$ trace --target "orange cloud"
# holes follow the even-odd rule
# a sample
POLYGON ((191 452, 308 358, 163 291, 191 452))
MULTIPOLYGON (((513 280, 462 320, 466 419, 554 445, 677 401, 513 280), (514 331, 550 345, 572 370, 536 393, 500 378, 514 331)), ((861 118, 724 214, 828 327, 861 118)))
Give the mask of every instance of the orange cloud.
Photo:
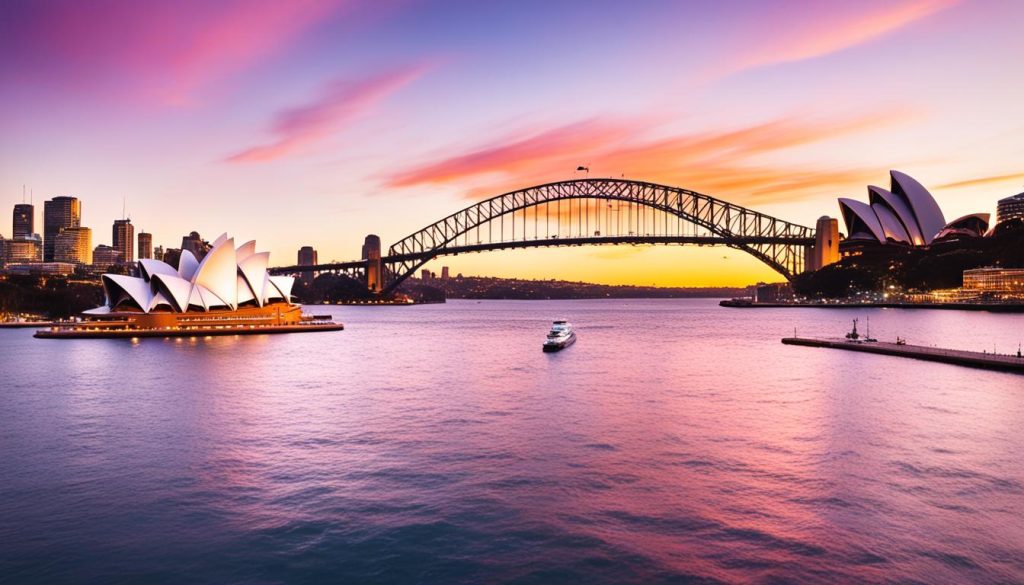
POLYGON ((889 3, 870 11, 855 15, 837 12, 834 17, 835 23, 830 25, 822 18, 810 19, 796 31, 785 23, 778 23, 775 28, 779 31, 772 39, 764 43, 758 43, 747 53, 741 55, 712 72, 708 77, 721 78, 746 70, 778 64, 802 61, 819 57, 864 44, 912 24, 956 4, 960 0, 914 0, 895 4, 889 3))
POLYGON ((404 171, 389 178, 388 185, 392 187, 401 187, 427 183, 443 183, 453 181, 469 176, 493 172, 511 173, 525 170, 534 165, 545 163, 556 157, 564 158, 576 152, 609 146, 627 138, 635 131, 626 124, 612 123, 591 119, 551 129, 520 138, 513 138, 496 145, 487 146, 436 162, 404 171))
POLYGON ((427 67, 420 65, 387 71, 367 78, 354 81, 346 79, 336 80, 327 85, 316 100, 303 106, 278 113, 271 132, 277 136, 276 140, 268 144, 248 148, 226 158, 227 162, 266 162, 284 157, 339 130, 342 126, 363 114, 396 91, 421 76, 427 67))
POLYGON ((755 162, 757 156, 885 126, 903 118, 903 111, 888 110, 847 118, 815 121, 801 118, 787 117, 742 128, 673 136, 657 140, 642 140, 651 125, 645 123, 608 122, 589 120, 497 144, 477 148, 434 162, 398 172, 387 183, 394 187, 428 184, 473 184, 463 192, 469 198, 477 199, 528 185, 563 179, 581 161, 589 162, 592 169, 615 169, 627 176, 677 185, 720 196, 729 196, 738 203, 751 202, 792 201, 809 194, 819 194, 825 189, 865 182, 880 171, 874 168, 787 166, 765 168, 755 162))
POLYGON ((1009 174, 992 176, 976 178, 939 185, 937 188, 951 188, 975 186, 1024 180, 1024 173, 1009 174))

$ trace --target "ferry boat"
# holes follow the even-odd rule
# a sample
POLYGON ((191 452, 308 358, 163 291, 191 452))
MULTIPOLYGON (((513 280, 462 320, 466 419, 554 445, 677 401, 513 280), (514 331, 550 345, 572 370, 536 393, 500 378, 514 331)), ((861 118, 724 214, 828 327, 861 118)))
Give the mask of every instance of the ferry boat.
POLYGON ((559 351, 573 344, 576 340, 576 336, 569 321, 563 319, 554 321, 543 345, 543 351, 548 352, 552 352, 559 351))

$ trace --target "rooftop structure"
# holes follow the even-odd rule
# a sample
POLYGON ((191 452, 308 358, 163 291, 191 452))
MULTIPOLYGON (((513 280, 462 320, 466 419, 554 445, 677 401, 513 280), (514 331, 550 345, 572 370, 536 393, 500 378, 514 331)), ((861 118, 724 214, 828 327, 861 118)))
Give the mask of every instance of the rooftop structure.
POLYGON ((890 190, 868 185, 869 203, 841 197, 838 201, 847 230, 849 241, 912 246, 927 246, 938 240, 966 237, 981 237, 988 229, 990 214, 980 213, 968 215, 947 223, 941 210, 932 195, 917 181, 904 173, 893 170, 890 174, 890 190))

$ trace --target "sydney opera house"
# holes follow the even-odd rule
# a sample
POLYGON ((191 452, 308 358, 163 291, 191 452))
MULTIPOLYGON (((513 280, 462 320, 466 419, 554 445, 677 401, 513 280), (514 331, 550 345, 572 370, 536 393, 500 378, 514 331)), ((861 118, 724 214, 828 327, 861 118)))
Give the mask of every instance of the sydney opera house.
POLYGON ((968 237, 980 237, 986 234, 989 226, 989 213, 970 214, 947 223, 941 210, 932 195, 918 181, 901 172, 893 170, 890 174, 890 190, 868 185, 869 203, 846 198, 838 199, 841 212, 848 234, 843 247, 875 244, 917 247, 929 246, 936 242, 968 237))
POLYGON ((235 248, 234 239, 223 234, 217 240, 200 262, 189 250, 182 250, 177 268, 159 260, 141 259, 138 266, 140 277, 104 273, 102 281, 106 301, 104 305, 85 312, 87 321, 74 326, 39 332, 38 337, 84 337, 154 335, 197 334, 207 335, 308 330, 341 329, 339 324, 318 322, 302 314, 301 307, 291 302, 291 291, 294 280, 292 276, 272 276, 267 272, 269 252, 256 252, 254 240, 235 248))

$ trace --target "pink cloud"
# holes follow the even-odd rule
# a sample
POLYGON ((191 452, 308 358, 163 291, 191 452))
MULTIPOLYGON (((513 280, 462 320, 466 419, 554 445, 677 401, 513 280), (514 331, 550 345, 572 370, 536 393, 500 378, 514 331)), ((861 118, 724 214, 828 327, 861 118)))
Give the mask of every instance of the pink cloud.
POLYGON ((183 104, 193 100, 197 91, 245 69, 286 48, 317 23, 347 7, 346 0, 230 0, 215 3, 201 0, 157 1, 134 0, 105 2, 48 2, 28 3, 10 11, 10 36, 4 43, 6 56, 0 56, 5 68, 22 81, 97 92, 106 97, 127 97, 162 104, 183 104))
POLYGON ((883 127, 906 120, 908 114, 902 109, 887 109, 856 116, 812 120, 801 117, 786 117, 744 127, 676 135, 653 140, 643 138, 657 122, 587 120, 541 132, 530 131, 505 142, 455 153, 438 161, 398 171, 386 181, 390 187, 404 187, 429 184, 463 185, 467 198, 477 198, 528 185, 567 178, 579 162, 589 163, 595 174, 607 172, 688 187, 712 194, 733 196, 738 202, 794 200, 809 192, 870 178, 879 171, 873 168, 821 167, 782 164, 768 169, 758 165, 758 156, 883 127))
POLYGON ((317 98, 306 105, 282 111, 276 115, 270 131, 277 137, 273 142, 248 148, 226 158, 227 162, 266 162, 284 157, 339 130, 347 123, 366 113, 396 91, 422 75, 428 67, 423 65, 417 65, 387 71, 358 80, 342 79, 332 81, 324 87, 317 98))
MULTIPOLYGON (((531 165, 548 163, 555 159, 564 159, 566 165, 570 164, 568 158, 582 151, 590 152, 620 142, 635 133, 636 129, 619 122, 612 123, 592 119, 529 134, 525 136, 510 139, 494 145, 478 148, 443 160, 407 170, 388 179, 388 186, 399 187, 425 183, 442 183, 473 175, 495 172, 509 173, 523 170, 531 165)), ((586 162, 577 158, 575 162, 586 162)))
POLYGON ((895 3, 885 3, 879 7, 850 14, 843 10, 831 10, 832 5, 820 4, 806 11, 814 18, 803 18, 787 13, 785 20, 758 23, 759 29, 774 31, 771 38, 760 40, 755 39, 749 52, 737 54, 730 60, 718 65, 706 76, 710 78, 721 78, 743 71, 760 67, 812 59, 864 44, 901 29, 957 4, 961 0, 912 0, 895 3), (829 11, 823 15, 818 10, 829 11))

